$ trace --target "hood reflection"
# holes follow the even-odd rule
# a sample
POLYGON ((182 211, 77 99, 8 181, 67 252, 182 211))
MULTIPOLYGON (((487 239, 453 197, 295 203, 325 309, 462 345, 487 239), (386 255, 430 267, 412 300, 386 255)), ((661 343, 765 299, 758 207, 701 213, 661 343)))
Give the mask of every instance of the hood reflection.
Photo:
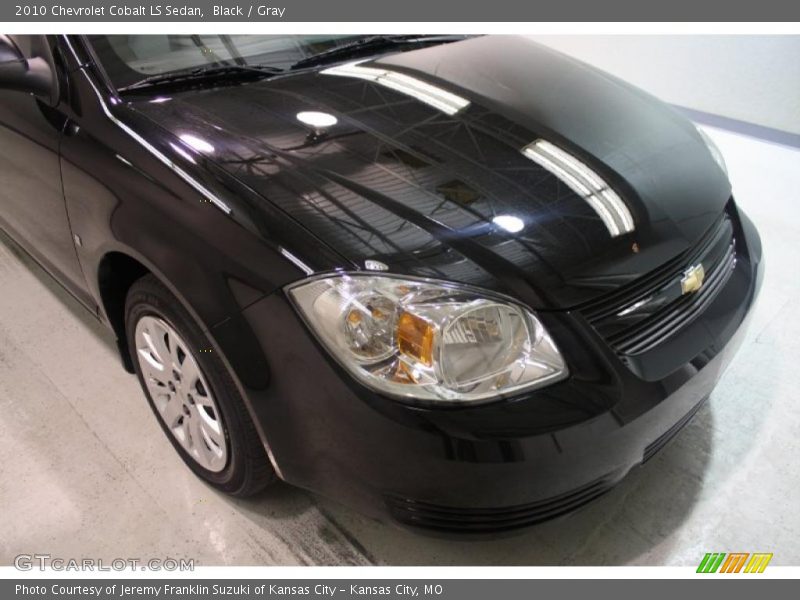
MULTIPOLYGON (((343 64, 320 70, 302 70, 264 81, 175 94, 165 103, 136 102, 136 109, 176 134, 191 133, 214 144, 213 161, 202 161, 188 148, 200 166, 222 170, 255 194, 237 212, 270 231, 274 220, 261 216, 275 210, 300 225, 343 259, 334 267, 363 268, 366 260, 378 261, 402 275, 450 280, 497 289, 524 289, 530 305, 572 307, 625 284, 632 278, 680 252, 707 227, 712 215, 702 197, 727 198, 702 165, 712 161, 694 132, 673 124, 674 117, 599 79, 589 87, 600 90, 590 108, 557 90, 582 76, 571 63, 529 49, 522 53, 537 76, 517 86, 526 71, 507 61, 474 70, 486 41, 476 40, 382 57, 379 63, 343 64), (338 123, 324 128, 326 116, 331 115, 338 123)), ((284 244, 299 260, 314 267, 314 253, 284 244)))
POLYGON ((300 111, 296 116, 299 121, 318 130, 334 126, 338 123, 338 119, 333 115, 328 113, 316 111, 300 111))
POLYGON ((518 217, 510 215, 498 215, 492 220, 495 225, 511 233, 517 233, 524 229, 524 221, 518 217))
POLYGON ((618 194, 594 171, 582 161, 546 140, 538 139, 521 150, 524 155, 552 173, 589 204, 601 219, 613 238, 635 230, 633 218, 627 206, 618 194))
POLYGON ((464 98, 412 76, 382 68, 360 66, 360 61, 323 70, 322 74, 357 78, 371 81, 412 97, 452 116, 469 106, 470 102, 464 98))
POLYGON ((209 154, 215 152, 215 147, 207 141, 195 135, 186 133, 187 134, 179 134, 179 139, 192 148, 200 152, 209 154))

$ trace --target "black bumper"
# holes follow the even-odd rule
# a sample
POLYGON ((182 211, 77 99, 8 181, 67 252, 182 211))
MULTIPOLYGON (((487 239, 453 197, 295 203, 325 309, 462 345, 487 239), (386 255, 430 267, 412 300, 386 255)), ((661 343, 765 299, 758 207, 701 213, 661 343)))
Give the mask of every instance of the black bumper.
POLYGON ((690 419, 714 387, 741 342, 763 276, 760 239, 750 220, 737 217, 737 266, 722 291, 695 321, 660 348, 658 361, 670 356, 670 343, 680 358, 668 375, 652 382, 644 379, 622 360, 578 313, 539 313, 568 360, 571 375, 567 380, 524 396, 476 407, 433 410, 405 405, 375 395, 353 381, 316 343, 281 292, 266 297, 214 331, 219 339, 239 340, 254 333, 266 357, 270 374, 239 372, 254 418, 268 443, 276 468, 284 480, 377 516, 389 515, 402 523, 447 531, 496 531, 529 525, 569 511, 605 492, 635 466, 641 464, 667 443, 690 419))

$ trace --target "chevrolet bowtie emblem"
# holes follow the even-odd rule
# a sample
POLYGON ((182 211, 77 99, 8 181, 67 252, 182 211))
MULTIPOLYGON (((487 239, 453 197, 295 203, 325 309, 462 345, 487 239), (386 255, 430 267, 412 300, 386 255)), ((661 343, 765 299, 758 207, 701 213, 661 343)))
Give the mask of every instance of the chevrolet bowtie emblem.
POLYGON ((698 264, 690 267, 684 271, 681 281, 681 285, 682 295, 697 292, 702 286, 704 281, 705 273, 704 268, 702 264, 698 264))

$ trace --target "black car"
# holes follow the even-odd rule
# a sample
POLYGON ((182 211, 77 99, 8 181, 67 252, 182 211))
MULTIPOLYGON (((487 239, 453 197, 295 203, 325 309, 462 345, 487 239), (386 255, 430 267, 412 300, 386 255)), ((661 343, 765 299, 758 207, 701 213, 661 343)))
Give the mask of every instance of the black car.
POLYGON ((660 449, 688 422, 709 395, 741 340, 763 273, 760 235, 734 201, 722 157, 710 141, 679 113, 625 83, 523 38, 447 36, 0 36, 0 226, 116 335, 123 366, 137 376, 162 428, 187 465, 206 482, 231 495, 253 495, 277 477, 378 516, 388 515, 405 524, 448 531, 496 531, 528 525, 570 510, 600 495, 660 449))

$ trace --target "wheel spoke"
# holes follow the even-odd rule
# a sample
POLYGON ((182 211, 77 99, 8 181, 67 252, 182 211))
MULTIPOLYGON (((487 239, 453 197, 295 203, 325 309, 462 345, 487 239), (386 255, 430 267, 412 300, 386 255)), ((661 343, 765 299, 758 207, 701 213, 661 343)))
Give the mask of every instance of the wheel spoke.
POLYGON ((191 449, 202 459, 208 460, 210 458, 208 449, 202 433, 202 429, 201 424, 196 414, 192 414, 188 419, 188 424, 191 437, 191 449))
POLYGON ((181 360, 181 353, 183 356, 184 360, 188 358, 188 353, 182 348, 179 340, 173 335, 168 335, 169 343, 169 354, 173 367, 180 373, 182 373, 183 366, 181 360))
POLYGON ((192 442, 190 432, 190 426, 188 418, 184 418, 181 422, 179 427, 174 430, 178 434, 178 439, 187 450, 191 452, 192 442))
POLYGON ((170 429, 174 429, 177 425, 179 420, 183 415, 182 404, 177 397, 171 397, 165 404, 161 412, 162 415, 166 424, 170 429))
POLYGON ((160 371, 163 370, 163 360, 155 345, 152 337, 148 332, 144 332, 141 337, 142 344, 137 344, 137 349, 140 357, 145 360, 146 364, 151 367, 160 371))
POLYGON ((169 334, 167 330, 157 321, 155 321, 150 329, 150 336, 152 345, 155 349, 161 363, 165 369, 168 367, 170 359, 170 352, 165 340, 169 334))
POLYGON ((205 458, 210 464, 214 464, 219 458, 221 454, 221 450, 205 436, 202 426, 200 429, 200 434, 202 437, 199 444, 201 453, 203 454, 205 458))
POLYGON ((212 399, 207 396, 199 394, 192 392, 192 397, 195 403, 199 407, 208 408, 212 410, 216 415, 216 408, 215 404, 212 399))
POLYGON ((225 445, 224 435, 219 421, 210 417, 204 408, 199 408, 196 412, 204 433, 209 441, 221 448, 225 445))
POLYGON ((143 374, 148 382, 152 394, 154 387, 162 388, 167 391, 167 383, 168 379, 165 376, 164 370, 162 365, 153 363, 149 360, 145 358, 145 362, 140 362, 143 374))
POLYGON ((195 359, 188 354, 186 354, 181 369, 181 375, 183 380, 184 388, 194 395, 200 395, 196 393, 196 386, 198 381, 201 381, 201 376, 199 368, 195 359))

